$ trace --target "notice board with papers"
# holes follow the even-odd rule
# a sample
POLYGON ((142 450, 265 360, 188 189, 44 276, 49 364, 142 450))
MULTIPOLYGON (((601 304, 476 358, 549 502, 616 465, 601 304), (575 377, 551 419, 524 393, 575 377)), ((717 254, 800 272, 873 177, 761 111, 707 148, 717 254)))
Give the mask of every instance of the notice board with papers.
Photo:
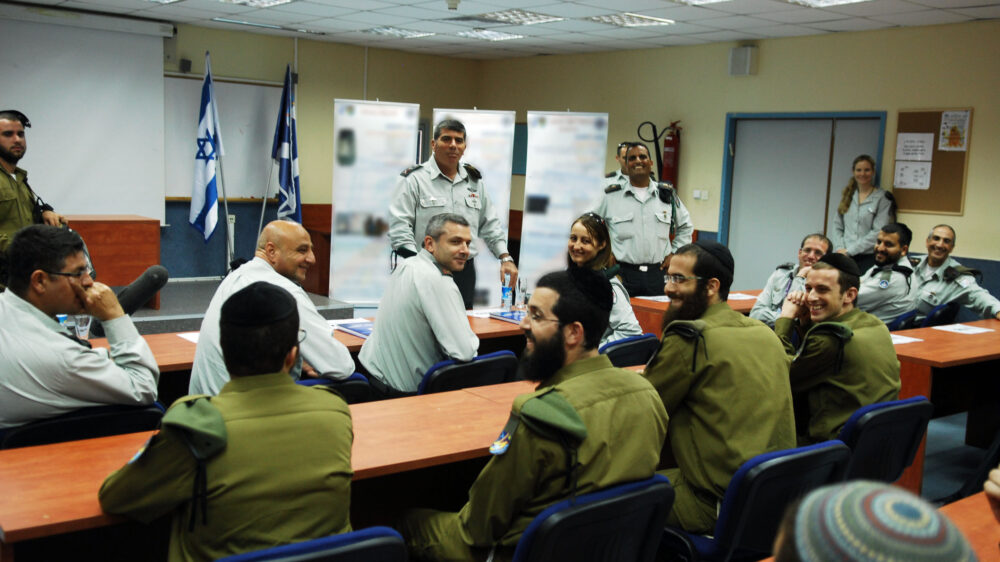
POLYGON ((896 143, 908 143, 906 147, 898 147, 891 174, 898 210, 904 212, 962 215, 964 211, 964 199, 969 147, 971 138, 972 108, 958 109, 899 111, 897 121, 896 143), (933 141, 922 147, 920 140, 933 134, 933 141))

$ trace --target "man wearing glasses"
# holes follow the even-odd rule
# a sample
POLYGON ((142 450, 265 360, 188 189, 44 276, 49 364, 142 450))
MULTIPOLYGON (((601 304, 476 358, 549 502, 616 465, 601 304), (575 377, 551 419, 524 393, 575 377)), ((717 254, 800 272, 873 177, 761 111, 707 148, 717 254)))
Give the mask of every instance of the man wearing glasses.
POLYGON ((805 285, 805 279, 812 265, 830 250, 830 240, 821 233, 808 234, 803 240, 797 254, 798 266, 791 262, 779 265, 771 275, 749 314, 750 317, 761 321, 773 327, 775 321, 779 315, 786 296, 792 292, 801 291, 805 285))
POLYGON ((299 379, 304 371, 310 375, 342 380, 351 376, 355 369, 354 362, 345 346, 333 337, 333 330, 325 318, 321 316, 301 285, 315 260, 310 235, 300 224, 276 219, 264 227, 258 240, 254 259, 228 274, 214 294, 202 323, 194 360, 189 387, 189 393, 216 395, 229 380, 220 342, 219 321, 223 304, 236 292, 257 281, 264 281, 282 288, 293 296, 298 310, 300 326, 305 331, 305 339, 299 345, 298 362, 289 370, 292 379, 299 379))
POLYGON ((671 301, 664 319, 664 330, 660 349, 645 369, 645 375, 658 391, 670 418, 668 439, 675 466, 660 464, 675 489, 675 503, 666 523, 693 533, 707 533, 714 528, 719 506, 731 478, 743 463, 758 454, 795 447, 795 427, 788 373, 788 361, 778 337, 766 325, 732 310, 726 302, 733 278, 734 260, 727 247, 714 242, 700 241, 679 248, 670 261, 665 290, 671 301))
POLYGON ((509 560, 523 533, 534 517, 556 502, 626 482, 652 477, 667 430, 667 415, 654 389, 638 374, 613 367, 606 355, 598 354, 598 343, 606 328, 612 304, 611 288, 605 276, 591 269, 575 268, 541 276, 528 304, 528 313, 521 323, 527 342, 522 359, 526 378, 539 383, 536 392, 515 397, 508 422, 490 450, 493 455, 470 489, 468 502, 458 513, 424 509, 407 512, 401 527, 413 560, 509 560))
POLYGON ((8 290, 0 295, 0 388, 0 429, 55 416, 85 407, 109 404, 146 405, 156 401, 159 370, 150 349, 120 305, 110 287, 92 280, 83 252, 83 242, 75 232, 51 226, 33 225, 20 230, 14 237, 8 249, 9 265, 8 290), (102 321, 111 349, 91 349, 89 343, 75 339, 54 317, 58 314, 88 314, 102 321))

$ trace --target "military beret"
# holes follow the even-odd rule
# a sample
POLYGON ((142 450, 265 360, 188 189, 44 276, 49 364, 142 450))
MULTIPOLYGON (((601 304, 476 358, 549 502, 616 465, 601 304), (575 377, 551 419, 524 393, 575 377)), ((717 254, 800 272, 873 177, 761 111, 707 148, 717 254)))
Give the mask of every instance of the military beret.
POLYGON ((829 252, 820 258, 818 261, 826 263, 830 265, 836 269, 849 274, 860 276, 861 272, 855 261, 847 255, 836 252, 829 252))
POLYGON ((285 289, 263 281, 258 281, 238 291, 229 297, 222 306, 220 323, 224 324, 250 327, 270 325, 287 318, 297 311, 295 300, 285 289))

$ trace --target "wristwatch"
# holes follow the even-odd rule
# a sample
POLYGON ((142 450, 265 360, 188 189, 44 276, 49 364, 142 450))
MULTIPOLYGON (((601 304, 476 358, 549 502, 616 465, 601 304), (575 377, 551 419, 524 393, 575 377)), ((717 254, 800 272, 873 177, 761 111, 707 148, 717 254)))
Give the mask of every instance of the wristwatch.
POLYGON ((514 262, 514 259, 509 255, 500 258, 500 261, 501 263, 506 262, 514 262))

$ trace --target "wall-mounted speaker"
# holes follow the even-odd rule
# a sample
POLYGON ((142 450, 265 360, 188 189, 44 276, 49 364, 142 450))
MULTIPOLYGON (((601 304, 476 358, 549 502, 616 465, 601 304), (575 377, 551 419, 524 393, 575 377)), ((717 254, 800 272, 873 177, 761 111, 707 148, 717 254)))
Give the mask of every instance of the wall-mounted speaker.
POLYGON ((729 76, 741 76, 756 75, 757 71, 757 46, 740 46, 731 48, 729 58, 729 76))

